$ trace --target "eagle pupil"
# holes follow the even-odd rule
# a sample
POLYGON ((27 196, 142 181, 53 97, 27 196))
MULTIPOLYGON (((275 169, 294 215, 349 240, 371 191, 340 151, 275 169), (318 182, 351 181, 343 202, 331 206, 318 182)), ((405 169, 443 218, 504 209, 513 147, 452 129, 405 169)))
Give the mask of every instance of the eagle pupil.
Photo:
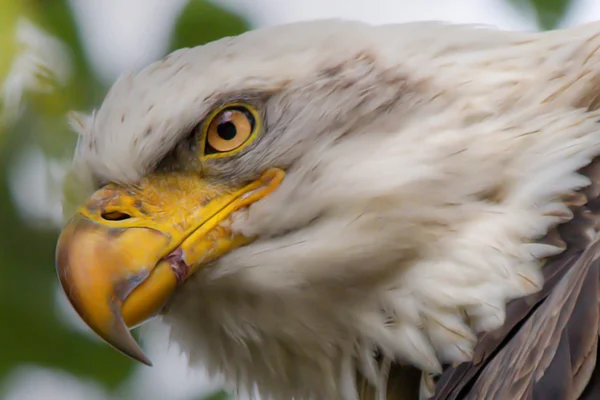
POLYGON ((229 121, 221 123, 217 127, 217 132, 220 137, 224 140, 230 140, 234 139, 237 133, 237 131, 236 127, 234 123, 230 121, 229 121))

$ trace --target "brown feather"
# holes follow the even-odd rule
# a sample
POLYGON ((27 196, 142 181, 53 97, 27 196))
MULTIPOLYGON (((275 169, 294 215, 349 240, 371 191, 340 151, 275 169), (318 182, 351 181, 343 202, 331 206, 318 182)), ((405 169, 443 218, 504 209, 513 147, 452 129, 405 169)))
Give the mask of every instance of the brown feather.
POLYGON ((590 177, 593 183, 584 191, 565 200, 573 212, 573 219, 549 233, 544 240, 556 244, 563 242, 568 246, 564 253, 549 259, 544 269, 545 283, 543 290, 530 296, 513 301, 508 305, 506 322, 501 328, 493 332, 481 335, 473 360, 445 370, 436 386, 435 400, 482 399, 600 399, 600 368, 597 364, 600 315, 600 242, 596 239, 600 218, 600 161, 596 160, 581 172, 590 177), (582 202, 582 195, 588 200, 582 202))
MULTIPOLYGON (((542 399, 587 400, 600 399, 600 366, 597 366, 600 325, 600 242, 595 237, 600 227, 600 157, 580 172, 591 178, 592 184, 584 190, 565 197, 564 201, 574 214, 572 219, 550 231, 541 241, 567 249, 563 253, 548 260, 544 268, 545 285, 540 292, 512 301, 507 305, 506 322, 498 330, 480 335, 472 362, 447 367, 437 382, 433 400, 485 399, 542 399)), ((386 400, 418 399, 419 395, 420 372, 414 368, 393 364, 389 371, 386 400)), ((375 388, 359 375, 358 382, 360 400, 378 400, 375 388)))
MULTIPOLYGON (((409 400, 418 399, 419 393, 419 385, 421 376, 421 372, 417 368, 396 364, 391 364, 388 376, 385 400, 409 400)), ((357 382, 357 387, 360 400, 379 400, 378 394, 376 388, 364 377, 358 373, 357 382)))

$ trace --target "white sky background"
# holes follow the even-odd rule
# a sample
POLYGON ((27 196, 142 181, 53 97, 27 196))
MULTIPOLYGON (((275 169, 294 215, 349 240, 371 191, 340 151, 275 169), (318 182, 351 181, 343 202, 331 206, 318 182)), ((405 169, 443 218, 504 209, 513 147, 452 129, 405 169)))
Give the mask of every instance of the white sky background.
MULTIPOLYGON (((214 0, 247 17, 255 27, 319 18, 340 18, 360 20, 375 24, 379 24, 420 20, 440 20, 452 22, 492 25, 505 29, 534 30, 535 26, 530 14, 516 11, 500 0, 214 0)), ((90 56, 97 71, 110 84, 121 72, 139 68, 161 56, 167 44, 173 21, 188 0, 70 0, 76 14, 90 56)), ((202 371, 188 371, 185 359, 176 348, 168 348, 165 330, 155 329, 148 333, 148 352, 154 362, 155 368, 140 367, 129 380, 125 388, 132 391, 131 399, 157 400, 162 399, 185 400, 197 398, 198 394, 213 391, 217 383, 208 381, 202 371)), ((110 400, 109 396, 93 382, 81 381, 61 371, 54 371, 33 366, 22 366, 4 384, 4 400, 35 400, 44 399, 79 400, 85 398, 93 400, 110 400)), ((26 168, 15 168, 11 181, 14 194, 25 208, 21 210, 27 215, 48 218, 56 212, 58 206, 48 184, 40 184, 40 179, 44 180, 51 162, 45 159, 43 153, 34 148, 24 153, 26 168)), ((600 0, 578 0, 563 24, 570 25, 600 19, 600 0)), ((77 329, 83 328, 65 302, 57 302, 58 313, 77 329)))

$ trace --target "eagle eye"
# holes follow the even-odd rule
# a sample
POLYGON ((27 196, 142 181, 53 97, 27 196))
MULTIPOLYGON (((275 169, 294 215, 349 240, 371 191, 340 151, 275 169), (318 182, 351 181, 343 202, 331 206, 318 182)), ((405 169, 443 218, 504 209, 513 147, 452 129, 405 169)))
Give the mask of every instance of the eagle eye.
POLYGON ((251 142, 257 130, 257 124, 258 116, 256 111, 253 107, 243 104, 234 104, 219 109, 210 116, 205 124, 203 156, 210 157, 230 155, 241 150, 251 142))

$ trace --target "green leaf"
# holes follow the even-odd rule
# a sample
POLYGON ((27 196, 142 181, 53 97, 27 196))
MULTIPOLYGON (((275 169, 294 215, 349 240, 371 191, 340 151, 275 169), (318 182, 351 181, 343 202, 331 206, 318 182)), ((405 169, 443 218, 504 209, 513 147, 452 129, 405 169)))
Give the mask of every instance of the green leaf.
POLYGON ((572 3, 572 0, 508 0, 512 3, 521 8, 530 7, 534 10, 538 26, 544 30, 554 29, 561 22, 572 3))
POLYGON ((215 5, 210 2, 202 0, 191 0, 182 11, 176 24, 172 38, 171 45, 171 50, 188 47, 193 47, 228 36, 232 36, 240 34, 248 30, 250 25, 242 18, 215 5))
POLYGON ((205 397, 201 400, 228 400, 232 399, 232 397, 228 395, 225 391, 220 391, 205 397))

